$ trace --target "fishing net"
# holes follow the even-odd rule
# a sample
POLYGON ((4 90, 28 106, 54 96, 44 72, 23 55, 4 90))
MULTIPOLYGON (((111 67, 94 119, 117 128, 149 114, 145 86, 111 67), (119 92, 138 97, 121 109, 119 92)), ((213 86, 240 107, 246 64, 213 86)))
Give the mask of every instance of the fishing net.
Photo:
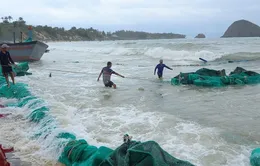
POLYGON ((12 85, 9 87, 8 88, 6 84, 5 86, 5 80, 2 76, 2 78, 4 81, 4 82, 0 88, 0 97, 11 98, 21 99, 30 95, 31 95, 27 88, 26 89, 27 85, 22 83, 18 83, 14 85, 12 85))
POLYGON ((215 70, 204 68, 197 70, 195 73, 202 76, 217 76, 215 77, 225 76, 226 74, 224 69, 222 70, 215 70))
POLYGON ((133 141, 128 142, 123 144, 112 153, 106 160, 101 163, 101 166, 127 166, 131 165, 140 166, 193 166, 193 164, 189 163, 189 162, 177 159, 173 157, 161 148, 157 143, 153 141, 143 142, 144 143, 133 141))
POLYGON ((34 110, 35 111, 32 111, 28 117, 29 120, 35 122, 40 122, 40 120, 44 118, 47 111, 48 112, 49 110, 50 109, 45 106, 43 106, 39 108, 34 110))
POLYGON ((254 149, 251 154, 250 159, 250 164, 253 166, 260 166, 260 148, 256 148, 258 149, 254 149))
MULTIPOLYGON (((33 73, 26 72, 30 69, 29 68, 28 62, 20 62, 22 63, 18 63, 17 66, 12 66, 13 71, 17 77, 18 76, 30 75, 33 73)), ((4 76, 2 74, 2 69, 0 66, 0 76, 4 76)))
POLYGON ((102 147, 98 148, 94 146, 89 145, 85 140, 73 140, 68 143, 65 147, 63 152, 59 159, 59 161, 67 166, 87 166, 85 165, 94 166, 133 166, 131 165, 140 166, 170 166, 168 165, 175 166, 192 166, 194 165, 186 161, 180 160, 173 157, 161 148, 156 142, 152 141, 144 142, 144 143, 133 141, 128 142, 123 144, 114 151, 106 147, 102 147))
POLYGON ((22 62, 18 64, 17 67, 14 67, 13 70, 16 74, 16 76, 19 76, 30 75, 33 73, 26 72, 30 69, 29 68, 28 62, 22 62))
POLYGON ((227 76, 225 72, 225 70, 215 70, 204 68, 200 69, 195 72, 187 73, 181 73, 175 77, 171 79, 171 84, 174 85, 178 85, 182 84, 187 85, 192 84, 197 86, 210 87, 222 87, 228 85, 239 85, 252 84, 256 84, 260 83, 260 74, 257 73, 252 71, 248 71, 240 67, 237 67, 236 69, 227 76))

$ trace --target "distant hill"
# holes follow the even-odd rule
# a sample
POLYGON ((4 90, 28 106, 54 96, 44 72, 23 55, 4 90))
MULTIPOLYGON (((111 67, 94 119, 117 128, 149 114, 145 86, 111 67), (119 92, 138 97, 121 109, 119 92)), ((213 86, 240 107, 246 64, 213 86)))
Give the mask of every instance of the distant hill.
POLYGON ((153 39, 170 39, 181 38, 185 38, 186 36, 181 34, 167 33, 152 33, 137 31, 131 31, 119 30, 121 31, 117 31, 113 33, 112 32, 112 37, 113 35, 114 39, 123 40, 136 40, 153 39))
POLYGON ((222 37, 226 38, 229 37, 260 37, 260 27, 257 25, 253 23, 246 20, 238 20, 240 21, 235 21, 234 23, 230 25, 222 37))
MULTIPOLYGON (((167 33, 152 33, 133 31, 128 31, 122 30, 114 32, 108 32, 100 31, 91 27, 92 28, 79 28, 73 27, 67 31, 63 28, 55 27, 51 27, 46 25, 44 26, 33 26, 33 37, 35 40, 46 41, 93 41, 98 40, 96 41, 109 40, 135 40, 158 39, 166 39, 185 38, 186 36, 181 34, 167 33)), ((13 41, 13 31, 16 35, 16 41, 18 42, 27 38, 28 26, 21 16, 18 21, 11 22, 12 17, 9 15, 10 20, 8 17, 2 17, 3 21, 0 25, 0 41, 13 41), (21 39, 21 32, 23 32, 23 35, 21 39)))

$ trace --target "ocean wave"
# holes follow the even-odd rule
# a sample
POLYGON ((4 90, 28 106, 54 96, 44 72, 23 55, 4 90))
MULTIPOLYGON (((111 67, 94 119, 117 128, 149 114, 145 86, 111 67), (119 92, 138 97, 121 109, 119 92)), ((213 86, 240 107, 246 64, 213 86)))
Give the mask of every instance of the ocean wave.
POLYGON ((129 41, 125 42, 119 42, 116 44, 123 45, 133 45, 137 44, 137 42, 129 41))
POLYGON ((158 47, 156 48, 148 49, 144 54, 153 58, 161 59, 165 59, 179 61, 199 61, 199 58, 201 58, 205 59, 209 61, 212 61, 216 59, 221 57, 221 56, 210 51, 204 50, 199 51, 195 52, 185 50, 179 51, 174 50, 170 49, 166 49, 162 47, 158 47))
POLYGON ((253 61, 260 60, 260 52, 236 52, 238 53, 225 54, 223 55, 219 58, 215 59, 215 61, 253 61))
POLYGON ((187 43, 169 43, 165 45, 165 47, 173 50, 190 50, 194 51, 198 50, 213 49, 214 49, 214 45, 212 45, 209 43, 210 44, 206 43, 196 43, 191 42, 187 43))
POLYGON ((134 56, 138 57, 145 56, 156 59, 163 59, 176 61, 177 64, 183 64, 183 62, 188 63, 196 62, 200 62, 199 58, 202 58, 210 62, 229 61, 251 61, 260 60, 260 53, 255 50, 251 52, 249 51, 242 52, 238 48, 236 53, 236 48, 232 48, 228 47, 229 52, 221 52, 221 50, 213 48, 216 46, 214 44, 196 43, 189 42, 187 43, 162 43, 155 45, 152 43, 143 43, 139 45, 138 42, 130 41, 126 42, 110 43, 105 46, 101 47, 98 45, 94 45, 94 47, 85 46, 83 47, 57 47, 52 50, 56 52, 61 51, 77 53, 91 54, 96 55, 103 56, 101 55, 112 56, 116 55, 121 56, 126 56, 134 58, 134 56))
POLYGON ((194 52, 194 51, 183 50, 179 51, 170 49, 166 49, 162 47, 158 47, 156 48, 152 48, 147 50, 144 54, 145 55, 154 58, 160 59, 164 59, 178 61, 193 61, 197 62, 200 61, 199 58, 202 58, 208 61, 218 61, 216 62, 223 61, 253 61, 260 60, 260 52, 245 52, 225 53, 216 53, 212 51, 206 50, 202 50, 194 52))

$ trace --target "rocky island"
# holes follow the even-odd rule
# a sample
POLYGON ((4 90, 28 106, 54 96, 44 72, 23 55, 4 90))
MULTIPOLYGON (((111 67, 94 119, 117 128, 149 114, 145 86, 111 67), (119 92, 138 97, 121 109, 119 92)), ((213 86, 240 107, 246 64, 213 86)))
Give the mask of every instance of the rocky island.
POLYGON ((235 21, 234 23, 230 25, 222 37, 224 38, 233 37, 260 37, 260 27, 257 25, 249 21, 245 20, 238 20, 240 21, 235 21))
POLYGON ((205 34, 201 33, 199 34, 194 38, 206 38, 205 34))

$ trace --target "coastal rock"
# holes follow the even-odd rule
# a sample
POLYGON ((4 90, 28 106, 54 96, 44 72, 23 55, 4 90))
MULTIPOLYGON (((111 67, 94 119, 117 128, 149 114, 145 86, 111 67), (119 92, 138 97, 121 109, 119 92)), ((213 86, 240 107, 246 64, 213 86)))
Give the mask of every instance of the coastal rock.
POLYGON ((257 25, 253 23, 246 20, 240 20, 236 21, 228 27, 228 28, 222 37, 260 37, 260 27, 257 25))
POLYGON ((206 37, 203 33, 201 33, 199 34, 194 38, 206 38, 206 37))

